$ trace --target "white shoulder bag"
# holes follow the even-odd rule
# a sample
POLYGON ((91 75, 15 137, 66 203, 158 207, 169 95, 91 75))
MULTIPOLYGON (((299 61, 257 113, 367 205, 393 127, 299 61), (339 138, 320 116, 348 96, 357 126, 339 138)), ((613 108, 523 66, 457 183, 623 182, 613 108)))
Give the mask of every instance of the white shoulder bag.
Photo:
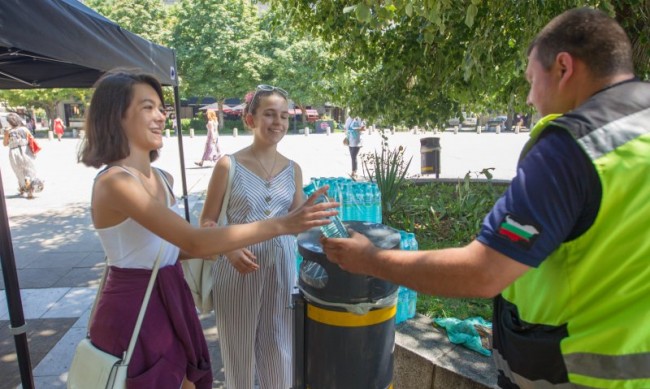
MULTIPOLYGON (((190 289, 196 308, 202 313, 210 313, 214 308, 212 289, 214 279, 212 272, 214 261, 208 260, 201 258, 194 258, 181 261, 185 279, 190 289)), ((235 170, 235 164, 234 157, 230 156, 230 166, 227 185, 217 223, 220 227, 227 225, 227 211, 233 178, 235 170)))
MULTIPOLYGON (((127 370, 141 327, 144 316, 156 278, 160 263, 160 254, 164 245, 162 243, 143 301, 128 348, 120 358, 99 349, 93 345, 88 337, 82 340, 77 347, 68 373, 67 388, 72 389, 105 388, 121 389, 126 387, 127 370)), ((89 324, 94 318, 94 312, 108 273, 108 264, 107 262, 100 285, 91 313, 89 324)))

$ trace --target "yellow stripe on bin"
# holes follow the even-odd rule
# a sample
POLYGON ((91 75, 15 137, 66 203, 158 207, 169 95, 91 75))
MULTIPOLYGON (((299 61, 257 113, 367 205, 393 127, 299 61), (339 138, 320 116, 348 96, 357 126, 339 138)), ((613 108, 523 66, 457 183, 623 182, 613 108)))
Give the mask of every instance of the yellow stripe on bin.
POLYGON ((312 320, 321 323, 334 326, 345 327, 360 327, 378 324, 386 321, 394 317, 396 313, 396 307, 395 305, 371 311, 364 315, 360 315, 348 312, 334 311, 323 309, 307 303, 307 317, 312 320))

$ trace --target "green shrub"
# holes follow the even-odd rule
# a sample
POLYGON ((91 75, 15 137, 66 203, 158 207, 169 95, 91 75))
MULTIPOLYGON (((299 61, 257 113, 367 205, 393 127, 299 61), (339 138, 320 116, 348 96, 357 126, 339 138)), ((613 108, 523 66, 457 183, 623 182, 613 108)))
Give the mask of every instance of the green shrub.
MULTIPOLYGON (((485 216, 491 209, 494 203, 507 187, 507 184, 496 184, 491 181, 490 168, 479 172, 468 172, 464 179, 454 183, 436 182, 417 185, 410 183, 402 188, 401 200, 393 211, 385 216, 384 223, 398 229, 414 232, 418 241, 419 249, 424 250, 463 246, 474 240, 485 216), (472 175, 488 177, 486 181, 471 181, 472 175)), ((491 321, 492 311, 491 299, 469 299, 447 298, 418 294, 417 312, 432 317, 454 317, 462 319, 478 315, 491 321)))
POLYGON ((405 162, 404 148, 401 146, 392 150, 388 149, 388 139, 385 134, 385 130, 380 130, 382 140, 380 152, 364 153, 361 157, 364 174, 372 182, 376 184, 381 194, 382 208, 382 219, 387 219, 392 212, 399 207, 400 200, 403 198, 401 190, 406 183, 405 177, 408 171, 412 158, 405 162))
POLYGON ((223 128, 220 129, 220 134, 227 135, 232 135, 233 133, 233 129, 237 127, 238 133, 239 134, 246 134, 248 130, 245 127, 241 119, 235 119, 233 120, 224 120, 223 124, 223 128))

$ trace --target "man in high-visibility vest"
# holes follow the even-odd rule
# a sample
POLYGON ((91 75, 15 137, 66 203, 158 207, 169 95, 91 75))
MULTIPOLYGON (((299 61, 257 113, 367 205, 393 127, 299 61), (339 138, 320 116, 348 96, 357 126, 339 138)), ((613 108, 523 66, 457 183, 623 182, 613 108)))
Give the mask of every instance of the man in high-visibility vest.
POLYGON ((425 293, 449 296, 495 297, 493 325, 494 336, 493 353, 499 373, 498 384, 504 388, 650 388, 650 84, 637 79, 633 72, 631 43, 620 25, 606 14, 586 7, 566 11, 549 22, 529 45, 526 75, 531 87, 527 100, 543 117, 531 131, 531 138, 522 151, 515 179, 485 219, 477 239, 464 247, 426 251, 379 250, 359 233, 348 239, 322 239, 328 258, 346 270, 380 277, 425 293))

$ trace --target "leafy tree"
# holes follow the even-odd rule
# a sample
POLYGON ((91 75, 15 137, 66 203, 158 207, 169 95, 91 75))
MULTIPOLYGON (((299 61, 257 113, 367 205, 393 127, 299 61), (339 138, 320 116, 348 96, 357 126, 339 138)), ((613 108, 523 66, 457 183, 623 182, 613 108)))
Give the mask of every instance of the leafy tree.
POLYGON ((168 12, 166 7, 161 0, 86 0, 85 4, 107 18, 129 31, 155 43, 163 45, 168 41, 170 29, 168 12))
POLYGON ((173 16, 177 22, 173 28, 170 42, 177 52, 177 59, 181 81, 181 90, 184 95, 207 96, 214 96, 222 105, 225 98, 235 96, 243 96, 252 86, 261 83, 265 75, 265 71, 271 60, 262 53, 262 44, 264 37, 259 28, 259 20, 256 7, 247 2, 236 0, 225 0, 217 2, 208 0, 185 1, 180 2, 173 16))
POLYGON ((330 45, 320 39, 309 36, 304 36, 291 27, 286 15, 270 12, 263 17, 260 27, 265 37, 263 44, 265 55, 271 59, 267 69, 269 82, 287 89, 290 93, 290 97, 303 113, 303 122, 306 118, 305 109, 306 105, 322 105, 328 102, 337 101, 337 75, 332 71, 333 65, 336 61, 336 56, 330 53, 330 45))
POLYGON ((272 6, 290 16, 296 28, 328 40, 341 57, 337 67, 353 69, 355 76, 346 91, 351 105, 362 111, 364 115, 375 119, 387 116, 393 121, 408 124, 436 124, 451 116, 457 116, 463 105, 468 110, 478 111, 501 110, 505 108, 524 110, 527 87, 523 75, 526 62, 526 49, 533 36, 554 16, 571 7, 587 5, 599 7, 616 16, 631 37, 635 48, 635 63, 639 73, 647 78, 650 69, 648 31, 649 3, 642 0, 583 1, 577 0, 526 1, 510 0, 393 0, 389 1, 369 0, 354 2, 339 0, 316 2, 308 0, 272 0, 272 6))
POLYGON ((63 89, 55 88, 53 89, 36 89, 14 90, 0 90, 0 100, 4 101, 5 107, 9 110, 13 111, 17 107, 29 107, 40 108, 44 110, 49 119, 56 117, 56 107, 61 101, 72 100, 78 102, 87 101, 89 96, 90 91, 85 89, 63 89))

